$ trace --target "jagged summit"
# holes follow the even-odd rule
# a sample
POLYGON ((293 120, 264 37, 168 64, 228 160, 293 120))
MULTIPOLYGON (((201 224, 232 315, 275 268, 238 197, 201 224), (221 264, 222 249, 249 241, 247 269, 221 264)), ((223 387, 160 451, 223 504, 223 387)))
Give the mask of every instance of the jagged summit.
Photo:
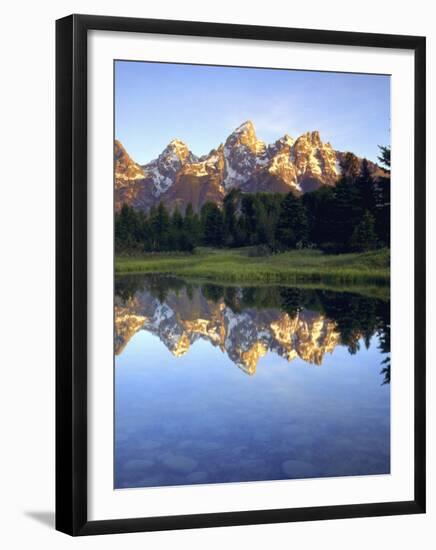
POLYGON ((232 133, 236 134, 237 133, 242 133, 246 132, 249 133, 253 133, 255 132, 253 123, 251 120, 247 120, 238 126, 232 133))
POLYGON ((286 133, 280 140, 282 143, 291 147, 294 143, 295 141, 290 135, 286 133))
MULTIPOLYGON (((207 154, 200 157, 195 156, 184 141, 178 138, 172 139, 156 159, 142 166, 133 161, 119 141, 115 139, 115 205, 117 209, 125 202, 135 207, 147 210, 162 200, 171 210, 176 206, 183 210, 190 202, 197 212, 206 201, 221 203, 228 190, 237 188, 244 192, 292 192, 299 194, 313 190, 323 185, 335 185, 340 175, 340 162, 345 154, 334 149, 329 142, 323 142, 318 130, 308 131, 294 139, 287 133, 269 146, 258 138, 252 120, 246 120, 231 132, 224 142, 207 154)), ((369 163, 372 173, 381 170, 373 163, 369 163)))
POLYGON ((171 140, 168 145, 171 146, 177 147, 180 146, 186 146, 185 142, 183 140, 176 138, 175 138, 171 140))
POLYGON ((190 150, 186 143, 179 139, 172 139, 169 143, 158 158, 159 159, 164 159, 170 157, 176 157, 181 163, 190 162, 194 162, 196 159, 190 150))

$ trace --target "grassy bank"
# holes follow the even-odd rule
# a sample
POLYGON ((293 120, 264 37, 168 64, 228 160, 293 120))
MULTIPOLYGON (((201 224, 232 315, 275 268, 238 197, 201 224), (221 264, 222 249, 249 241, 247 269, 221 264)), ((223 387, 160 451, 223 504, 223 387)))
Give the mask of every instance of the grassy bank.
POLYGON ((326 255, 317 250, 290 251, 266 256, 253 256, 253 250, 248 248, 225 250, 218 249, 198 248, 194 254, 171 254, 167 253, 157 254, 146 254, 139 256, 117 256, 115 263, 116 273, 162 273, 198 279, 240 283, 319 283, 339 285, 359 284, 388 285, 390 276, 390 257, 389 250, 385 249, 363 253, 332 255, 326 255))

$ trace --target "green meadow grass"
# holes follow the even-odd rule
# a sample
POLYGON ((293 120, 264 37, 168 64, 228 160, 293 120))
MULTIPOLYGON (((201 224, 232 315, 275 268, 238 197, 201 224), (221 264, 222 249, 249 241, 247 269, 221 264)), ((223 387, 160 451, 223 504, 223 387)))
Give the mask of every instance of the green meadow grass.
POLYGON ((138 256, 117 256, 115 262, 115 270, 117 274, 137 273, 160 273, 211 281, 234 283, 293 283, 320 284, 336 286, 357 285, 388 285, 390 278, 390 256, 388 248, 364 253, 355 253, 335 255, 327 255, 317 250, 297 250, 264 256, 253 256, 253 248, 229 249, 197 248, 193 254, 173 253, 155 253, 138 256))

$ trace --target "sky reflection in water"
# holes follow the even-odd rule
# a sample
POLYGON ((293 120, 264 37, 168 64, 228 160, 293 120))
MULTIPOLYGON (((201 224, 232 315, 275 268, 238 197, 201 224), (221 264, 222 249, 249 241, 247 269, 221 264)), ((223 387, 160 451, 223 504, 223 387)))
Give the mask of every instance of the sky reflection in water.
POLYGON ((223 288, 207 288, 170 281, 158 285, 153 278, 118 279, 115 314, 115 385, 115 488, 288 479, 354 475, 386 474, 390 472, 390 379, 388 303, 351 294, 278 288, 244 289, 231 289, 227 294, 223 288))

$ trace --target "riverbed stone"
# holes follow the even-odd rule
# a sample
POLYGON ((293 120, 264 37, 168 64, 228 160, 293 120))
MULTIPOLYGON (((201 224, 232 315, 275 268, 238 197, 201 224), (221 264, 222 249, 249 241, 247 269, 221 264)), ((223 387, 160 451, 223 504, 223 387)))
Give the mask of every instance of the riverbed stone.
POLYGON ((198 462, 191 458, 181 455, 168 454, 163 460, 163 464, 169 468, 178 472, 185 473, 189 473, 193 471, 197 468, 198 462))

